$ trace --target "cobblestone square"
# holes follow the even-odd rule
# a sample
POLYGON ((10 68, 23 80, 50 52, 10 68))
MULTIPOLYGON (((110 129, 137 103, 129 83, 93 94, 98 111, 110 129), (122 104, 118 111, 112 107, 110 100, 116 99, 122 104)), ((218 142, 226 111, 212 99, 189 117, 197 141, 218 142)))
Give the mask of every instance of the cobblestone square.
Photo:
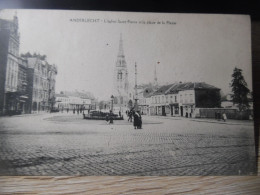
POLYGON ((256 171, 253 122, 230 121, 224 122, 212 120, 200 120, 188 118, 143 116, 143 129, 134 129, 132 124, 127 121, 114 121, 114 125, 107 125, 105 121, 84 120, 82 115, 62 113, 45 113, 41 114, 6 117, 0 118, 0 175, 51 175, 88 175, 136 175, 140 176, 197 175, 253 175, 256 171))

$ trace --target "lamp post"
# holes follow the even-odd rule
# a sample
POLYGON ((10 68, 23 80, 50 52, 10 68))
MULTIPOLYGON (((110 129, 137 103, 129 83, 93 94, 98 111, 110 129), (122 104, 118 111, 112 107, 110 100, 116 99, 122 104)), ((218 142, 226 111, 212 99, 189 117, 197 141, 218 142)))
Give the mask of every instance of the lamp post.
POLYGON ((134 107, 135 111, 138 111, 139 107, 138 109, 138 99, 137 95, 138 97, 137 90, 137 65, 135 62, 135 97, 134 101, 135 99, 134 107))
POLYGON ((113 113, 113 105, 114 97, 115 96, 111 95, 111 110, 113 113))

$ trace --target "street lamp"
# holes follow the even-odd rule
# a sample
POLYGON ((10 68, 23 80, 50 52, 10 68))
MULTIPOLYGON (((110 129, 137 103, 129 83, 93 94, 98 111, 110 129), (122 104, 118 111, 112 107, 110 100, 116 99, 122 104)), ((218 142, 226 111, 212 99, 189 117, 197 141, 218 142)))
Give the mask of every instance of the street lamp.
POLYGON ((111 95, 111 110, 113 113, 113 105, 114 97, 115 96, 111 95))

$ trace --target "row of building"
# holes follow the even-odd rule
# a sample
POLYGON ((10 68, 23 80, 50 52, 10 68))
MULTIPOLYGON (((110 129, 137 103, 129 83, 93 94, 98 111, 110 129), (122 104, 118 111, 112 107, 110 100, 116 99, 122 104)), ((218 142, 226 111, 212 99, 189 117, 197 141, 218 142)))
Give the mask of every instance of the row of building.
POLYGON ((59 94, 57 94, 55 95, 56 99, 55 104, 54 106, 56 110, 60 111, 78 110, 96 110, 98 107, 98 103, 90 92, 86 92, 82 91, 82 92, 77 91, 71 92, 73 91, 64 91, 59 94))
POLYGON ((165 85, 157 88, 152 87, 140 88, 138 94, 138 103, 141 113, 149 115, 175 116, 195 117, 198 113, 197 108, 221 108, 221 100, 220 89, 214 86, 208 84, 204 82, 189 82, 181 83, 182 82, 165 85))
POLYGON ((20 35, 18 31, 18 20, 17 16, 14 16, 13 20, 8 20, 0 19, 0 115, 10 114, 27 113, 51 109, 54 105, 55 101, 55 87, 57 71, 56 65, 49 64, 45 59, 46 56, 36 55, 29 55, 21 57, 19 54, 20 42, 20 35))

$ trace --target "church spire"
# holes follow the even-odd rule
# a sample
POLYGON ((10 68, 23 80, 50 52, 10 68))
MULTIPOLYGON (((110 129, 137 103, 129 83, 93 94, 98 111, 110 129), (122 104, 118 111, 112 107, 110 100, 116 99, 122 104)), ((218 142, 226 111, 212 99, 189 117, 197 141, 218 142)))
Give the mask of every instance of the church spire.
POLYGON ((122 34, 121 32, 120 35, 119 48, 118 57, 124 57, 123 43, 122 34))
MULTIPOLYGON (((155 63, 154 76, 154 86, 157 87, 158 85, 157 74, 156 69, 156 65, 155 63)), ((157 62, 158 65, 160 62, 157 62)))
POLYGON ((125 67, 126 67, 126 63, 124 54, 123 45, 122 33, 120 33, 119 49, 117 59, 116 66, 125 67))

